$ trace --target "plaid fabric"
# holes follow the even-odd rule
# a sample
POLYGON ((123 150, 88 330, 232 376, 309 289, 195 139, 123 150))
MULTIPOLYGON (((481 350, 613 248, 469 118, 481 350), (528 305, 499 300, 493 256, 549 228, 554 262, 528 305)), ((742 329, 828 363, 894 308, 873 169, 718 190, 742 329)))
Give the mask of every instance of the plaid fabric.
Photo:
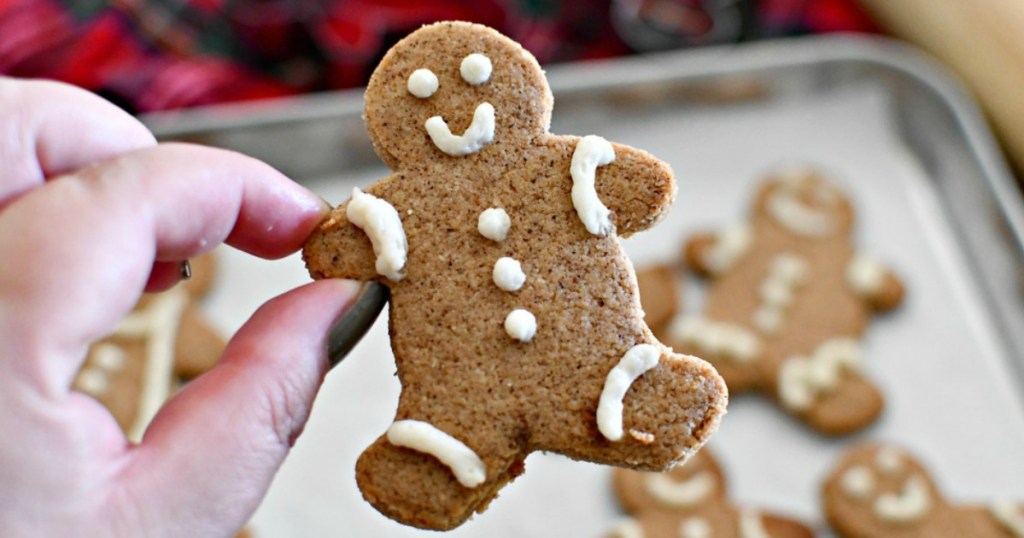
MULTIPOLYGON (((134 113, 364 85, 373 67, 393 43, 422 24, 444 19, 475 21, 494 27, 524 44, 543 63, 614 56, 632 51, 614 30, 612 4, 629 0, 444 0, 428 2, 413 0, 112 0, 0 0, 0 74, 63 80, 97 92, 134 113)), ((861 29, 864 25, 848 0, 761 0, 763 19, 773 27, 772 33, 796 33, 815 29, 861 29)), ((661 0, 699 6, 704 0, 661 0)))

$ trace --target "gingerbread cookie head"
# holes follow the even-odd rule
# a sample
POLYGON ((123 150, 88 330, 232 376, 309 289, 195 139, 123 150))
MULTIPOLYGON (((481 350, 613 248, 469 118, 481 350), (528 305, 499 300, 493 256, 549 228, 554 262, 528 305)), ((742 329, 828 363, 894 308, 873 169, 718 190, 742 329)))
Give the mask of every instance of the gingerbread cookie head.
POLYGON ((609 535, 618 538, 635 538, 671 536, 686 538, 708 538, 713 537, 732 538, 808 538, 814 535, 806 525, 793 519, 765 513, 749 507, 741 508, 732 504, 728 498, 726 481, 720 466, 708 449, 704 448, 685 464, 665 473, 649 473, 620 469, 614 471, 613 482, 616 494, 623 508, 633 516, 624 520, 609 535))
POLYGON ((767 226, 780 229, 788 234, 807 239, 827 239, 847 236, 851 233, 854 217, 853 209, 847 197, 837 186, 821 177, 813 168, 801 166, 791 166, 775 171, 761 187, 755 199, 754 226, 767 226))
POLYGON ((378 155, 393 169, 443 161, 443 155, 475 156, 479 159, 515 158, 510 146, 521 146, 527 140, 543 135, 549 126, 553 99, 542 71, 533 56, 518 44, 487 27, 474 24, 447 22, 425 27, 404 39, 390 50, 370 79, 366 94, 366 123, 378 155))
POLYGON ((313 278, 375 279, 390 288, 390 336, 402 390, 394 423, 358 460, 356 474, 363 497, 384 514, 408 525, 448 530, 485 508, 499 489, 523 471, 525 457, 534 450, 557 452, 576 459, 659 471, 684 460, 707 440, 722 416, 727 398, 722 380, 705 361, 677 354, 660 344, 643 321, 635 273, 617 238, 647 229, 662 217, 676 196, 670 168, 647 153, 594 136, 559 136, 546 132, 552 101, 536 61, 520 47, 491 29, 467 23, 440 23, 417 30, 385 56, 367 91, 365 116, 379 153, 395 171, 336 208, 306 242, 303 255, 313 278))
POLYGON ((1018 503, 994 503, 987 507, 954 505, 944 500, 927 470, 903 449, 889 445, 865 444, 852 448, 846 452, 825 481, 822 491, 825 514, 829 523, 840 536, 869 538, 925 536, 940 538, 963 536, 1002 538, 1024 537, 1024 506, 1018 503))

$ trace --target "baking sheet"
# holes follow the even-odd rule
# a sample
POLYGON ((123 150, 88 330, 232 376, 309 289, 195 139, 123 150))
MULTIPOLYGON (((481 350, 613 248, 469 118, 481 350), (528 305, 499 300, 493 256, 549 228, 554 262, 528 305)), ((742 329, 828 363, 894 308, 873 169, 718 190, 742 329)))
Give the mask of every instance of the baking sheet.
MULTIPOLYGON (((1024 498, 1024 407, 1013 342, 1007 335, 1007 319, 994 304, 988 280, 979 279, 979 256, 961 241, 966 229, 934 171, 943 140, 922 149, 919 136, 908 142, 906 117, 891 82, 868 76, 809 92, 767 99, 745 98, 736 102, 653 100, 643 91, 618 94, 617 106, 589 106, 585 91, 555 105, 553 132, 598 135, 647 150, 672 164, 679 181, 679 200, 660 225, 624 242, 636 266, 675 260, 685 235, 699 229, 716 229, 745 217, 754 188, 764 172, 775 166, 797 162, 821 167, 850 194, 857 209, 857 245, 897 271, 907 281, 908 298, 897 311, 873 319, 865 335, 865 370, 887 396, 887 406, 879 421, 865 432, 839 440, 824 439, 792 420, 759 395, 734 396, 723 424, 710 445, 722 461, 735 502, 798 516, 812 523, 822 536, 830 536, 821 520, 817 491, 822 478, 847 443, 868 439, 899 443, 914 452, 934 471, 941 491, 954 500, 984 502, 998 498, 1024 498)), ((344 362, 329 374, 306 429, 252 522, 258 536, 417 536, 425 533, 386 520, 361 499, 352 472, 359 453, 391 424, 399 390, 383 318, 344 362)), ((621 515, 610 492, 610 469, 537 453, 527 460, 527 473, 505 488, 489 510, 450 534, 454 536, 601 536, 621 515)), ((224 248, 220 282, 207 305, 214 322, 227 331, 235 330, 264 299, 309 280, 298 257, 267 263, 224 248)), ((335 205, 348 197, 353 186, 363 186, 388 173, 381 166, 303 181, 335 205)), ((699 281, 689 281, 686 290, 687 308, 699 311, 702 293, 699 281)), ((758 86, 744 87, 735 87, 756 97, 758 86)), ((964 173, 964 182, 981 180, 964 173)), ((1005 290, 1012 302, 1016 290, 1005 290)))

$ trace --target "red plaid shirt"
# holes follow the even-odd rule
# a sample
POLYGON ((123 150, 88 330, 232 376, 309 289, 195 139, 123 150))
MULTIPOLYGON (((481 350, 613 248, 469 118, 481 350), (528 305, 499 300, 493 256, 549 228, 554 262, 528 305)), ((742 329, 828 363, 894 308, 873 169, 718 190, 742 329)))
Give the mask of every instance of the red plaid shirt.
MULTIPOLYGON (((94 91, 135 113, 363 85, 381 56, 395 41, 423 24, 443 19, 476 21, 496 28, 518 40, 543 63, 618 55, 631 52, 614 30, 610 16, 612 0, 491 0, 422 2, 415 0, 115 0, 0 0, 0 74, 62 80, 94 91)), ((817 9, 807 11, 808 0, 763 0, 773 20, 847 29, 863 26, 848 5, 852 0, 813 0, 817 9)))

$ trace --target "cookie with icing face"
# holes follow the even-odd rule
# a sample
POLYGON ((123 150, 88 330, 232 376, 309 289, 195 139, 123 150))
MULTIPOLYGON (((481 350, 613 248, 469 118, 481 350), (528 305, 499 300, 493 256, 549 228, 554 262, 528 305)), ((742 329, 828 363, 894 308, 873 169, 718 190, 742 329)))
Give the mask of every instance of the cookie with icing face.
POLYGON ((864 444, 849 449, 841 458, 825 481, 822 490, 823 506, 828 523, 841 537, 876 538, 945 537, 1002 538, 1024 538, 1024 503, 1008 501, 995 501, 986 506, 953 504, 943 498, 928 471, 912 456, 900 448, 889 445, 864 444))
POLYGON ((542 71, 531 54, 493 29, 466 23, 439 23, 417 30, 389 51, 371 78, 365 97, 365 119, 376 151, 394 172, 337 207, 305 244, 304 256, 312 277, 377 280, 390 288, 390 335, 402 389, 393 425, 360 456, 355 474, 363 496, 382 513, 405 524, 431 529, 451 529, 485 508, 503 486, 523 471, 526 456, 540 449, 584 460, 660 471, 687 458, 715 432, 727 400, 724 383, 706 361, 673 353, 657 341, 643 321, 634 272, 617 239, 649 228, 668 210, 676 191, 670 167, 645 152, 596 137, 557 136, 548 132, 553 100, 542 71))
POLYGON ((758 509, 735 506, 727 497, 727 484, 721 468, 707 447, 684 464, 666 473, 649 473, 616 468, 613 477, 614 490, 620 503, 630 516, 621 520, 607 536, 613 538, 810 538, 815 535, 806 525, 794 519, 763 512, 758 509))
POLYGON ((873 258, 856 250, 852 236, 854 211, 847 197, 833 184, 810 168, 789 168, 776 173, 758 190, 749 223, 730 227, 715 234, 698 234, 685 247, 685 264, 710 279, 706 305, 701 316, 679 316, 666 331, 666 342, 683 352, 697 354, 710 360, 724 377, 733 394, 754 389, 772 395, 786 411, 820 432, 839 436, 866 427, 880 414, 883 404, 882 394, 860 370, 862 358, 860 339, 873 312, 894 308, 903 298, 903 286, 897 277, 873 258))
POLYGON ((85 362, 75 378, 74 388, 95 398, 111 412, 130 440, 138 442, 152 418, 180 383, 197 376, 215 366, 225 345, 225 340, 204 318, 199 306, 199 299, 208 292, 214 277, 215 261, 212 254, 192 260, 192 278, 164 292, 144 295, 128 316, 112 334, 91 346, 85 362))

